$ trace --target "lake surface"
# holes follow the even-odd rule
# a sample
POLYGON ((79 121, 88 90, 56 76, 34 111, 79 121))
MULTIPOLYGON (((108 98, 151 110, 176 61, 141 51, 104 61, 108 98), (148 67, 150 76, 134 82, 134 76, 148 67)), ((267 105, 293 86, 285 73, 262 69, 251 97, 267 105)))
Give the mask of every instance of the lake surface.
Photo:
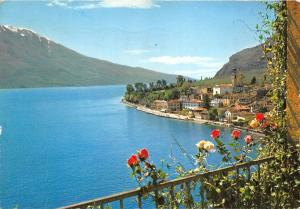
MULTIPOLYGON (((5 90, 0 90, 0 124, 3 128, 0 144, 0 208, 9 209, 17 206, 22 209, 43 209, 58 207, 134 188, 138 185, 129 177, 130 171, 126 164, 128 156, 138 149, 145 147, 149 150, 152 160, 158 164, 159 160, 163 158, 168 161, 171 148, 174 155, 188 167, 192 167, 174 143, 174 136, 189 153, 193 154, 197 152, 195 145, 200 139, 209 139, 210 131, 216 127, 158 117, 135 110, 120 103, 124 90, 124 86, 108 86, 106 87, 63 88, 52 88, 5 90)), ((224 140, 229 141, 231 129, 221 129, 224 135, 224 140)), ((209 159, 209 163, 215 163, 219 161, 218 153, 214 153, 209 159)))

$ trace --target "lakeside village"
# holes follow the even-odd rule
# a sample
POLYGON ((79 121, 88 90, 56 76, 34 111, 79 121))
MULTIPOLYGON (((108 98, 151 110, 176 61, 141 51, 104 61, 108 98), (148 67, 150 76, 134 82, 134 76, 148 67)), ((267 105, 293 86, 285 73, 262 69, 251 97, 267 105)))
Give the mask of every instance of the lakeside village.
POLYGON ((238 126, 243 127, 247 127, 250 121, 254 118, 256 113, 266 113, 272 109, 272 105, 268 94, 271 85, 266 82, 266 76, 259 84, 254 76, 246 83, 244 74, 236 69, 232 69, 231 79, 231 83, 211 85, 202 86, 198 81, 187 80, 182 76, 178 75, 176 84, 172 83, 168 84, 165 80, 159 80, 155 83, 146 84, 142 83, 128 84, 126 90, 123 102, 135 107, 139 110, 161 116, 180 119, 193 120, 201 122, 207 122, 238 126))

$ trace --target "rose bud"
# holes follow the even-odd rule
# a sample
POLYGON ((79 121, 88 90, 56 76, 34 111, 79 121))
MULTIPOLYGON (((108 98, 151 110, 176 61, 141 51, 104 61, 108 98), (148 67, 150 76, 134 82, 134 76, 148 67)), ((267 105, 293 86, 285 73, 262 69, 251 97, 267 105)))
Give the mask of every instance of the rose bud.
POLYGON ((252 141, 252 136, 250 135, 246 135, 244 139, 246 143, 246 144, 250 144, 252 141))
POLYGON ((214 139, 221 137, 220 136, 220 130, 218 129, 214 129, 211 133, 211 137, 214 139))
POLYGON ((144 161, 148 158, 149 154, 148 152, 145 148, 141 150, 138 152, 138 155, 141 161, 144 161))
POLYGON ((127 162, 129 167, 133 167, 137 165, 138 165, 138 157, 134 154, 132 155, 131 155, 127 162))
POLYGON ((238 140, 236 139, 240 138, 241 134, 241 131, 237 130, 233 130, 231 134, 232 138, 238 140))
POLYGON ((258 127, 259 126, 259 122, 255 119, 251 121, 249 125, 250 125, 250 127, 254 129, 258 127))
POLYGON ((269 125, 270 124, 266 121, 263 121, 262 125, 261 126, 262 129, 266 129, 269 125))
POLYGON ((257 113, 256 116, 256 120, 259 121, 263 121, 264 119, 264 114, 262 113, 257 113))
POLYGON ((200 140, 202 141, 199 141, 196 145, 197 148, 202 149, 203 149, 204 146, 206 142, 205 140, 200 140))
POLYGON ((208 141, 208 142, 205 143, 204 148, 207 152, 214 152, 214 144, 208 141))

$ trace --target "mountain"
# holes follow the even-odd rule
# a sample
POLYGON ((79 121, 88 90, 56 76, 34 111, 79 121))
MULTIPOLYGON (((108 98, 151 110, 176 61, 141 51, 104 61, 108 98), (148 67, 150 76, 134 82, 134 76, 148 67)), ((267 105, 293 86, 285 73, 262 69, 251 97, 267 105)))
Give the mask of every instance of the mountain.
POLYGON ((247 76, 259 75, 263 75, 265 71, 266 65, 266 61, 263 57, 263 53, 261 44, 251 48, 247 48, 240 51, 234 54, 229 58, 229 62, 226 63, 216 74, 214 78, 219 78, 226 77, 230 76, 233 68, 235 68, 247 76))
POLYGON ((175 75, 166 74, 141 68, 121 65, 98 59, 85 56, 52 41, 45 37, 39 35, 31 30, 4 25, 0 25, 0 88, 15 88, 38 87, 67 86, 111 85, 116 84, 124 84, 138 82, 145 82, 156 81, 159 79, 164 79, 168 81, 175 81, 176 77, 175 75))

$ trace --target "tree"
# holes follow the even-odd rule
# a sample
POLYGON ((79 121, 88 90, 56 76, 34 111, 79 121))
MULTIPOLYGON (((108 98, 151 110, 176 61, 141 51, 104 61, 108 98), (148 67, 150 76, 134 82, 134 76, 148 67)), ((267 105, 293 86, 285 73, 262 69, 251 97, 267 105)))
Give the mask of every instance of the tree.
POLYGON ((166 80, 162 79, 161 81, 161 85, 163 89, 165 89, 167 85, 167 84, 166 80))
POLYGON ((210 120, 217 120, 218 114, 218 110, 214 108, 215 109, 211 109, 208 111, 208 115, 210 120))
POLYGON ((187 82, 183 82, 185 83, 181 84, 180 93, 182 95, 188 95, 188 91, 189 91, 191 85, 187 82))
POLYGON ((135 90, 132 84, 127 84, 126 89, 127 93, 130 94, 134 92, 135 90))
POLYGON ((135 83, 135 88, 137 92, 142 93, 146 92, 147 90, 147 85, 143 83, 139 82, 137 83, 135 83))
POLYGON ((162 81, 161 80, 157 80, 156 84, 156 88, 159 89, 161 89, 162 85, 162 81))
POLYGON ((150 91, 154 90, 154 84, 155 83, 151 82, 149 84, 149 89, 150 91))
POLYGON ((182 75, 178 75, 176 78, 177 84, 177 86, 181 86, 185 81, 185 79, 182 75))
POLYGON ((204 107, 208 109, 210 108, 210 99, 208 95, 206 93, 203 97, 203 99, 204 107))
POLYGON ((178 99, 180 96, 180 92, 176 89, 170 89, 165 91, 164 99, 167 100, 178 99))
POLYGON ((252 79, 251 78, 251 83, 252 85, 256 84, 256 77, 254 75, 252 79))

